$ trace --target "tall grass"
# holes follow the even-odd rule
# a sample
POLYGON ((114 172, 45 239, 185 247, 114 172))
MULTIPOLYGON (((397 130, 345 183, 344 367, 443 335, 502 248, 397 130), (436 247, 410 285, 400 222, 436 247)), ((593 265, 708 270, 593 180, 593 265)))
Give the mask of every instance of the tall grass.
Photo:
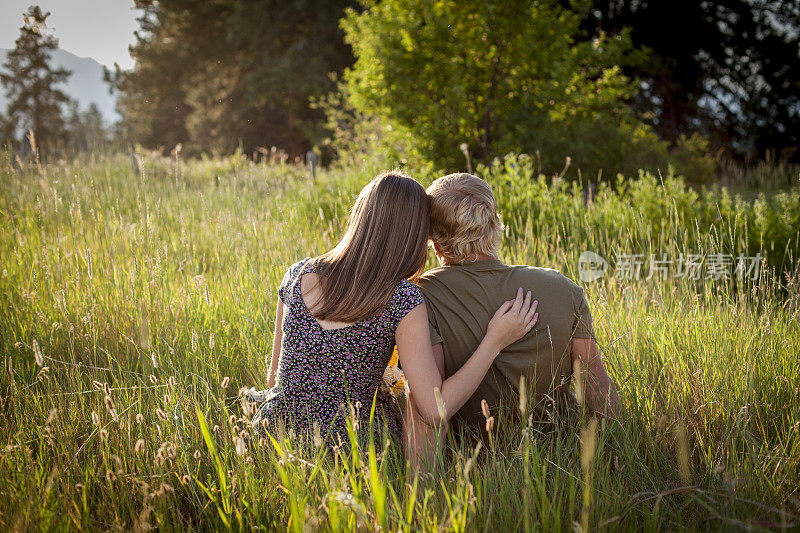
POLYGON ((679 181, 644 177, 623 190, 603 189, 587 207, 579 190, 518 174, 513 167, 490 171, 509 228, 500 254, 507 261, 556 267, 576 278, 577 255, 589 248, 613 258, 614 252, 761 251, 768 261, 759 283, 667 280, 621 281, 612 276, 586 286, 599 343, 628 411, 623 423, 593 423, 589 414, 528 424, 509 406, 485 445, 449 437, 432 475, 416 476, 407 471, 399 449, 390 442, 353 443, 353 450, 306 447, 287 439, 253 441, 246 430, 251 407, 239 399, 240 388, 265 384, 277 288, 286 266, 299 259, 334 245, 354 194, 379 168, 327 170, 313 183, 298 166, 254 164, 240 157, 185 162, 148 156, 134 169, 126 156, 102 156, 90 162, 20 168, 7 153, 0 155, 0 351, 4 360, 0 381, 0 527, 4 529, 252 529, 526 530, 791 528, 800 526, 800 370, 796 283, 780 271, 797 260, 793 195, 744 200, 721 190, 690 191, 679 181), (742 221, 750 212, 773 222, 774 234, 742 221))

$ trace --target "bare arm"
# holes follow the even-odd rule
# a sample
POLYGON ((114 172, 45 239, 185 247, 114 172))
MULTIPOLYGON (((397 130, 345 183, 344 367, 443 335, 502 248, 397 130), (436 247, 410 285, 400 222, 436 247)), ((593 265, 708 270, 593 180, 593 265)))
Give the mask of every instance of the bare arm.
POLYGON ((603 415, 618 418, 622 415, 622 406, 616 385, 607 373, 602 358, 597 350, 595 339, 574 338, 572 342, 572 352, 573 368, 581 372, 579 381, 580 388, 577 392, 578 396, 582 398, 588 408, 603 415))
POLYGON ((488 326, 486 335, 477 349, 464 365, 453 376, 443 381, 434 358, 434 352, 430 342, 427 310, 424 304, 419 305, 405 316, 397 328, 396 337, 399 358, 420 415, 429 423, 437 423, 444 418, 439 413, 434 390, 439 388, 447 419, 462 407, 479 385, 500 350, 524 336, 535 324, 538 318, 536 311, 537 302, 531 302, 531 292, 524 297, 520 288, 516 299, 501 306, 488 326))
POLYGON ((271 359, 269 362, 269 368, 267 386, 270 388, 274 387, 276 383, 277 373, 281 352, 282 338, 283 337, 282 328, 284 310, 284 306, 282 300, 278 299, 276 311, 276 316, 274 330, 274 336, 271 359))

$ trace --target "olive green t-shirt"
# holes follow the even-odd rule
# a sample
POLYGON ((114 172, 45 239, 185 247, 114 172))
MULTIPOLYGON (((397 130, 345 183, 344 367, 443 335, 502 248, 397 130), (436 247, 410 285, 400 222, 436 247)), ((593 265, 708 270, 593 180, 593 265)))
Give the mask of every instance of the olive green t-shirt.
POLYGON ((591 315, 581 288, 556 270, 524 266, 509 266, 498 260, 485 260, 432 269, 424 274, 419 283, 427 305, 432 345, 443 343, 445 377, 453 376, 472 355, 484 337, 489 322, 499 307, 506 301, 514 298, 519 287, 531 291, 538 304, 539 319, 533 329, 520 340, 506 347, 497 357, 477 390, 453 418, 454 423, 465 423, 472 431, 485 427, 485 419, 480 405, 484 398, 494 413, 501 405, 514 407, 518 404, 520 376, 525 374, 527 391, 532 411, 544 412, 546 402, 560 398, 571 399, 569 389, 572 375, 571 342, 572 338, 594 338, 591 315))

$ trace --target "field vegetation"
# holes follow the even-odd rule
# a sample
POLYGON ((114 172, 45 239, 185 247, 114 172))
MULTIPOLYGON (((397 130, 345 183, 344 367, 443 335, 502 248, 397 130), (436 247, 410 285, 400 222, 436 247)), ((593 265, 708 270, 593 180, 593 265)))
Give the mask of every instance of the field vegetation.
MULTIPOLYGON (((597 421, 590 414, 527 424, 525 401, 497 420, 488 445, 449 438, 433 473, 419 477, 407 471, 396 445, 376 441, 352 450, 299 449, 292 439, 257 442, 246 433, 252 406, 240 400, 240 389, 265 384, 278 285, 288 264, 334 246, 355 193, 382 168, 366 164, 326 169, 311 180, 303 166, 255 162, 239 155, 191 160, 145 154, 133 166, 128 155, 99 155, 42 166, 20 162, 4 151, 0 155, 0 416, 0 526, 3 530, 124 529, 404 530, 488 531, 527 530, 758 530, 800 527, 800 272, 800 189, 793 169, 794 189, 769 192, 711 187, 695 190, 670 173, 641 173, 636 180, 605 181, 589 199, 580 184, 538 175, 534 157, 509 156, 477 171, 494 185, 507 227, 500 254, 505 261, 554 267, 576 280, 580 252, 591 249, 614 263, 619 254, 763 255, 758 279, 618 278, 613 272, 585 287, 593 312, 598 343, 621 393, 627 414, 621 423, 597 421)), ((425 184, 435 175, 418 175, 425 184)))

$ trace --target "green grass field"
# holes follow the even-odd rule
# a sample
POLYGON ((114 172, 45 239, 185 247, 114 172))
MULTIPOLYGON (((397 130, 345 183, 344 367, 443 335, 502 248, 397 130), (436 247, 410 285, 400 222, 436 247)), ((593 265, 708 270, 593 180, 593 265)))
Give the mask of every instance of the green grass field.
POLYGON ((240 388, 265 384, 278 284, 288 264, 335 245, 354 195, 380 168, 331 169, 312 182, 299 167, 255 164, 240 157, 183 162, 147 156, 137 174, 126 155, 20 168, 8 153, 0 153, 0 352, 4 361, 0 379, 0 530, 124 529, 401 530, 503 531, 512 530, 769 530, 800 527, 800 336, 796 264, 800 247, 800 190, 740 197, 724 189, 690 190, 675 178, 644 175, 624 188, 621 183, 602 187, 587 207, 578 187, 530 178, 523 161, 499 162, 490 173, 508 228, 500 255, 505 261, 554 267, 577 280, 578 255, 587 248, 609 258, 621 253, 763 254, 766 264, 757 282, 669 279, 622 280, 612 275, 586 286, 600 347, 627 409, 623 424, 595 424, 589 416, 528 427, 500 418, 490 447, 452 441, 432 475, 416 478, 407 472, 397 449, 380 442, 347 456, 316 449, 297 454, 290 442, 245 444, 248 411, 237 398, 240 388))

